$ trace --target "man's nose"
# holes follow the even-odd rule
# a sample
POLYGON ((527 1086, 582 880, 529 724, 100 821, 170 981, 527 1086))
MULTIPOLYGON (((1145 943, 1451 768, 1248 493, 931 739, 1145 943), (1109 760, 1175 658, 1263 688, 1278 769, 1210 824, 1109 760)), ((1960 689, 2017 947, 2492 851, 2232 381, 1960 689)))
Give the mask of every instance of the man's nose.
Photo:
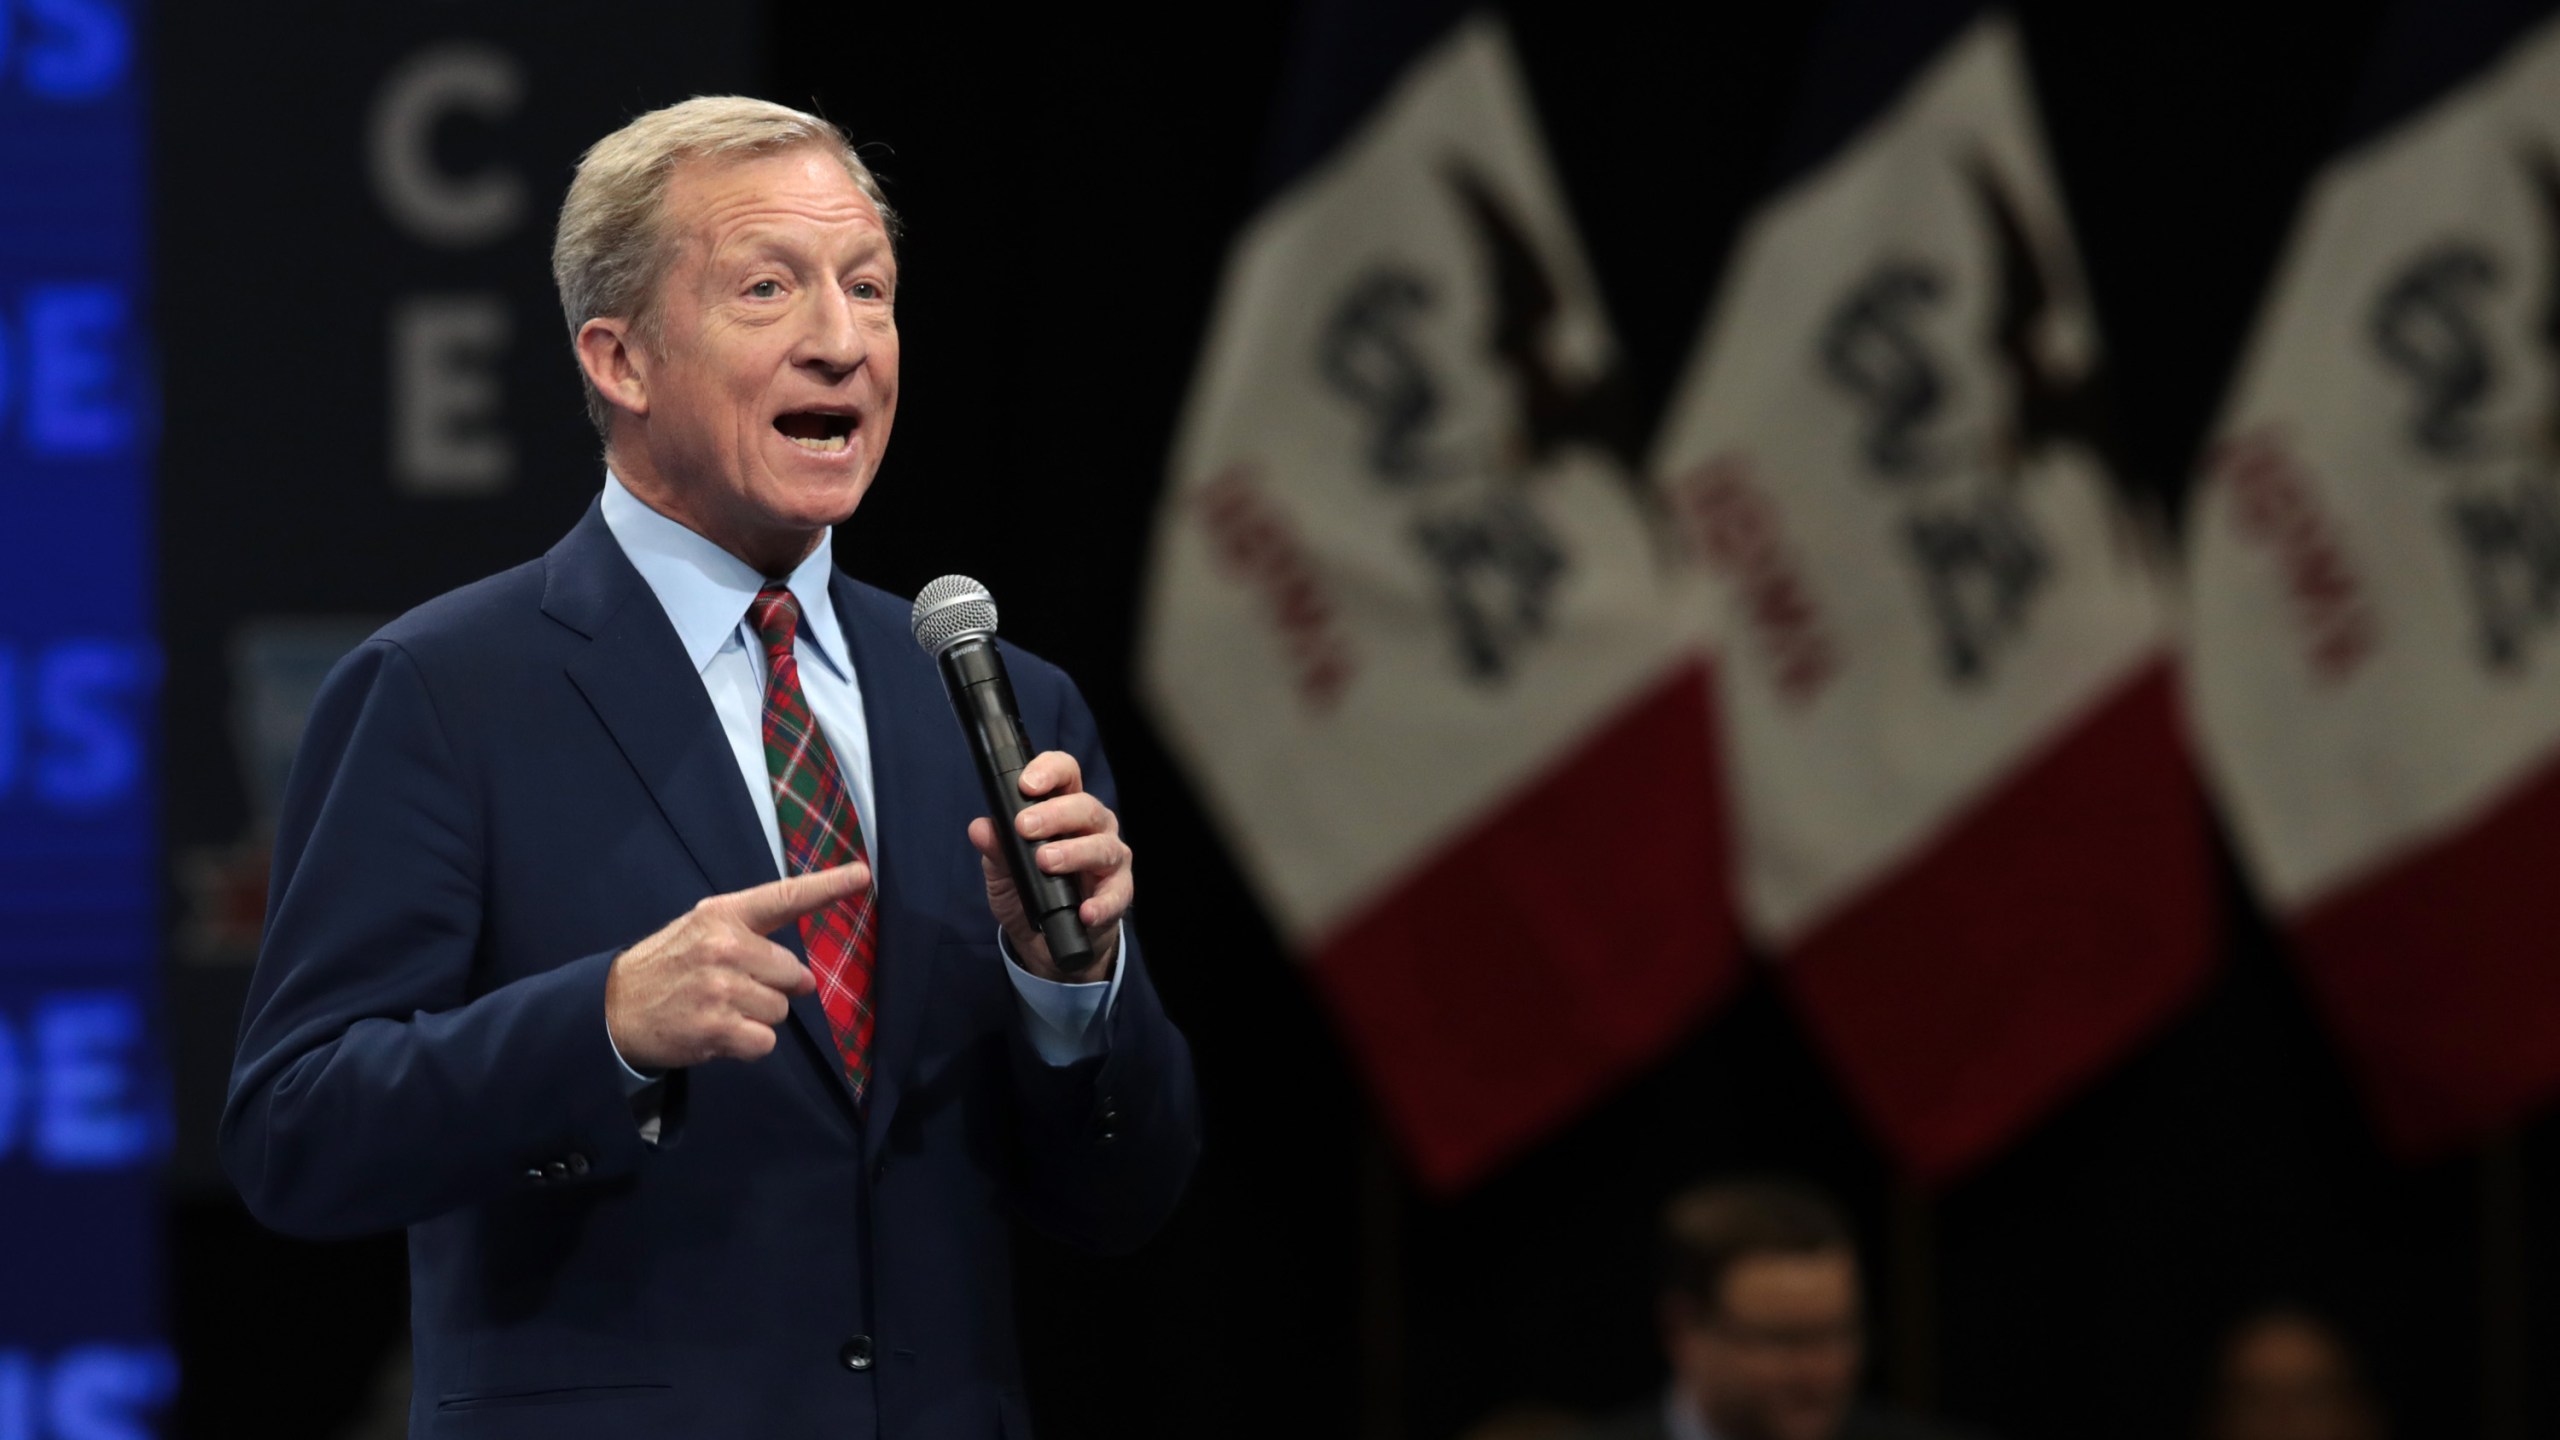
POLYGON ((813 304, 793 359, 797 363, 830 372, 830 378, 838 378, 859 367, 867 356, 867 340, 855 316, 854 302, 839 289, 821 289, 813 293, 813 304))

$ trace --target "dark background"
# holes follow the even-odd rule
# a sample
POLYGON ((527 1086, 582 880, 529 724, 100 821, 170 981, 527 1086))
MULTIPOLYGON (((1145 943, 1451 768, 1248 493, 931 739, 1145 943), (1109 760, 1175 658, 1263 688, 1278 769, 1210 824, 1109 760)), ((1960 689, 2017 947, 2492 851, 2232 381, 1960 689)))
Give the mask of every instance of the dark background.
MULTIPOLYGON (((963 570, 1004 598, 1008 631, 1079 677, 1110 741, 1144 875, 1144 922, 1167 1004, 1195 1042, 1211 1128, 1201 1174, 1171 1230, 1137 1259, 1099 1263, 1027 1241, 1023 1285, 1034 1399, 1046 1436, 1449 1436, 1496 1403, 1534 1398, 1593 1408, 1645 1397, 1657 1383, 1646 1270, 1651 1212, 1678 1182, 1730 1169, 1800 1169, 1840 1189, 1869 1240, 1879 1388, 2015 1436, 2170 1436, 2192 1429, 2208 1349, 2238 1308, 2279 1295, 2311 1300, 2347 1325, 2406 1435, 2546 1433, 2560 1418, 2560 1387, 2524 1364, 2552 1340, 2553 1228, 2532 1217, 2560 1159, 2547 1124, 2418 1169, 2383 1157, 2333 1045, 2225 857, 2225 964, 2197 1006, 2000 1159, 1932 1197, 1899 1188, 1765 983, 1566 1133, 1460 1200, 1423 1199, 1396 1168, 1348 1061, 1130 696, 1131 636, 1167 448, 1229 239, 1254 206, 1266 125, 1290 55, 1292 7, 1247 0, 1135 25, 1083 12, 769 2, 756 26, 656 5, 628 23, 688 38, 574 68, 606 77, 583 142, 635 110, 727 84, 823 110, 864 142, 908 223, 900 304, 906 387, 894 453, 837 553, 850 571, 896 591, 963 570)), ((224 753, 219 616, 402 607, 548 546, 599 483, 553 311, 519 333, 525 453, 548 458, 501 501, 286 503, 314 487, 381 496, 380 418, 221 372, 298 363, 275 345, 339 345, 287 291, 201 273, 208 245, 276 284, 299 270, 323 286, 459 264, 342 226, 310 235, 296 209, 346 206, 345 179, 261 161, 302 143, 280 126, 343 123, 327 96, 263 98, 204 58, 241 39, 173 8, 161 18, 162 326, 170 417, 164 467, 171 843, 214 844, 240 831, 250 806, 224 753), (202 165, 231 162, 260 203, 216 213, 202 165)), ((2344 125, 2381 7, 2052 0, 2020 7, 2037 88, 2112 358, 2130 487, 2174 507, 2305 182, 2344 125)), ((1799 79, 1817 7, 1657 8, 1596 0, 1526 0, 1502 8, 1651 422, 1697 335, 1733 224, 1760 187, 1799 79)), ((180 1055, 182 1133, 171 1247, 183 1434, 322 1436, 353 1407, 402 1321, 400 1241, 304 1246, 259 1233, 201 1164, 219 1057, 180 1055)), ((289 67, 325 91, 388 46, 340 23, 289 67)), ((171 1003, 232 1023, 237 973, 181 971, 171 1003)), ((499 283, 543 293, 544 224, 490 260, 499 283)), ((422 10, 412 29, 527 28, 501 6, 422 10)), ((595 16, 544 41, 598 54, 595 16)), ((546 222, 574 144, 547 159, 546 222)))

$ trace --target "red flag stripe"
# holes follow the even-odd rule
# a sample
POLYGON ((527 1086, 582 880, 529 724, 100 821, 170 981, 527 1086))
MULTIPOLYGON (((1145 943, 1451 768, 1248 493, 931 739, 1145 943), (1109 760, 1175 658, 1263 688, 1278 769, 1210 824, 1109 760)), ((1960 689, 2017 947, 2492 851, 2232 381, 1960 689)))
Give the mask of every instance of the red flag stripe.
POLYGON ((1804 1021, 1870 1122, 1906 1169, 1923 1182, 1945 1181, 2002 1146, 2105 1068, 2195 993, 2211 962, 2215 914, 2201 799, 2183 753, 2168 667, 2154 662, 2108 695, 2041 754, 2018 767, 1928 846, 1793 946, 1783 970, 1804 1021))
POLYGON ((2552 761, 2472 821, 2313 904, 2295 918, 2294 930, 2308 978, 2361 1075, 2387 1139, 2406 1156, 2428 1157, 2475 1139, 2560 1091, 2560 963, 2555 963, 2548 887, 2553 883, 2553 837, 2560 834, 2560 763, 2552 761))
POLYGON ((1725 877, 1730 873, 1704 665, 1683 665, 1597 729, 1545 773, 1318 945, 1313 971, 1423 1183, 1444 1194, 1463 1188, 1550 1131, 1682 1037, 1734 987, 1740 972, 1725 877))

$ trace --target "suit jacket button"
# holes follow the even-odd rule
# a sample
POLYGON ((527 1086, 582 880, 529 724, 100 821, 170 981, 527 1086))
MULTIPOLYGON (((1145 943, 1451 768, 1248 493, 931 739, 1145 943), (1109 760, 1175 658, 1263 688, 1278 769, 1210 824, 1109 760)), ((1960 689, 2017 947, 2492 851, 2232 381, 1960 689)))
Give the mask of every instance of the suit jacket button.
POLYGON ((838 1358, 845 1369, 855 1372, 869 1371, 873 1364, 873 1347, 871 1338, 867 1335, 856 1335, 841 1346, 838 1358))
POLYGON ((573 1152, 566 1159, 567 1170, 572 1176, 584 1177, 591 1172, 591 1162, 583 1153, 573 1152))
POLYGON ((524 1178, 531 1184, 538 1186, 545 1183, 545 1177, 541 1167, 529 1167, 524 1173, 524 1178))
POLYGON ((568 1178, 569 1168, 563 1161, 554 1160, 545 1163, 542 1168, 542 1173, 545 1180, 555 1182, 568 1178))

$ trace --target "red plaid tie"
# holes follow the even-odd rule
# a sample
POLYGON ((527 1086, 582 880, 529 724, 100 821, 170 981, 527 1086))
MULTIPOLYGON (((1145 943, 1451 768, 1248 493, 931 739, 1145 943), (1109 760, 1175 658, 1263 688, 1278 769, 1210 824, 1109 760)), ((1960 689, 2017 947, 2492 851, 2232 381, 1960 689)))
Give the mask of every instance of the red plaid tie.
MULTIPOLYGON (((788 588, 767 585, 752 602, 749 615, 765 647, 770 668, 761 728, 788 874, 800 874, 867 859, 858 817, 826 740, 808 706, 800 683, 793 645, 801 612, 788 588)), ((871 997, 876 953, 875 898, 869 890, 806 916, 799 923, 820 999, 858 1102, 867 1092, 874 1019, 871 997)))

